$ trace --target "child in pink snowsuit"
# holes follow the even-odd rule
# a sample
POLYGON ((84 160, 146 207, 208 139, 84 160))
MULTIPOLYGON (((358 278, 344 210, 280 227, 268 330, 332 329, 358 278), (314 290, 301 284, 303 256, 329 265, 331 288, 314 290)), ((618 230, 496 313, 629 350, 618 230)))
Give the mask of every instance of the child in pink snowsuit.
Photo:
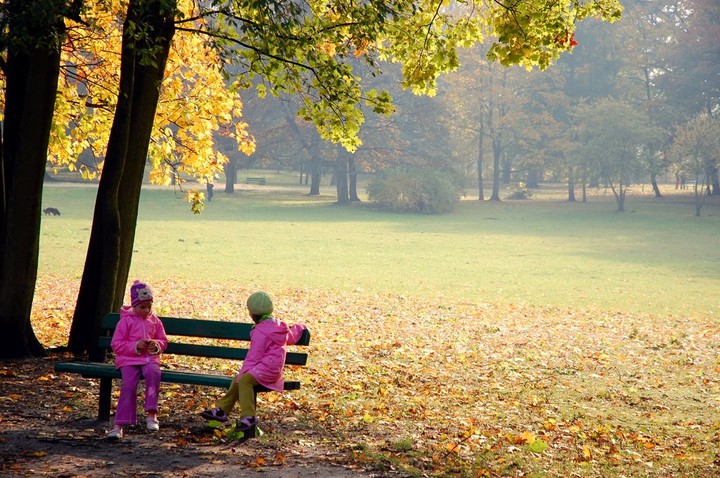
POLYGON ((306 328, 303 324, 288 325, 272 316, 274 308, 270 296, 264 292, 256 292, 247 299, 248 312, 255 323, 250 334, 250 346, 246 357, 240 370, 226 393, 217 403, 215 408, 205 411, 200 415, 207 420, 227 421, 229 415, 236 403, 240 403, 241 417, 237 423, 236 429, 243 431, 249 431, 257 425, 254 387, 258 384, 279 392, 284 390, 283 372, 286 355, 286 345, 292 345, 298 342, 306 328))
POLYGON ((157 418, 159 386, 161 381, 160 356, 167 347, 167 339, 163 324, 152 311, 153 295, 148 285, 136 280, 130 290, 131 306, 122 306, 120 313, 120 319, 113 334, 111 346, 115 354, 115 364, 122 374, 122 383, 115 416, 115 425, 106 438, 114 440, 122 438, 124 425, 135 424, 137 420, 137 391, 140 379, 145 378, 145 394, 144 409, 147 414, 146 423, 147 429, 151 431, 159 431, 159 423, 157 418))

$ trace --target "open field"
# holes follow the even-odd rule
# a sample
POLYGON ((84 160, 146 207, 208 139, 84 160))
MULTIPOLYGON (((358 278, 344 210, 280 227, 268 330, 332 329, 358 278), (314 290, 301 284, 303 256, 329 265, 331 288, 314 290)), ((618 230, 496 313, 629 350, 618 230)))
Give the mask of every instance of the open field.
MULTIPOLYGON (((456 212, 447 216, 406 215, 377 212, 361 206, 341 207, 333 205, 333 196, 307 197, 298 189, 275 190, 270 187, 246 187, 230 197, 219 191, 200 216, 191 215, 188 205, 169 190, 149 189, 143 192, 131 276, 155 280, 207 281, 253 287, 305 287, 346 292, 390 293, 458 301, 581 308, 607 311, 720 317, 720 203, 705 206, 702 218, 694 217, 690 199, 629 197, 626 213, 617 213, 611 195, 593 197, 587 204, 545 200, 490 203, 466 200, 456 212)), ((47 216, 42 225, 40 272, 80 277, 84 263, 95 191, 87 188, 48 187, 45 192, 43 205, 59 207, 62 217, 47 216)))
MULTIPOLYGON (((414 216, 380 213, 363 207, 337 208, 329 195, 313 199, 289 189, 269 194, 270 188, 243 187, 231 198, 218 191, 202 215, 192 217, 186 204, 164 189, 147 189, 143 194, 131 277, 145 278, 155 286, 159 314, 225 319, 242 315, 245 296, 260 287, 274 295, 279 318, 305 322, 313 332, 309 367, 287 372, 304 383, 302 391, 260 399, 261 420, 272 429, 249 450, 270 455, 317 448, 342 453, 345 460, 369 469, 394 471, 404 476, 669 477, 716 476, 720 470, 720 247, 720 207, 708 203, 701 218, 694 217, 691 200, 677 196, 660 202, 641 196, 628 198, 626 214, 615 213, 613 198, 597 195, 587 204, 547 200, 482 204, 468 199, 450 216, 414 216)), ((62 346, 67 332, 84 259, 94 196, 92 188, 46 187, 43 206, 59 207, 63 215, 43 219, 40 278, 36 295, 34 326, 43 343, 62 346)), ((211 404, 218 391, 167 386, 161 414, 170 447, 196 440, 197 413, 211 404)), ((66 424, 94 414, 94 388, 63 377, 50 377, 63 391, 63 399, 47 406, 66 424)), ((232 371, 236 365, 209 361, 191 366, 232 371)))

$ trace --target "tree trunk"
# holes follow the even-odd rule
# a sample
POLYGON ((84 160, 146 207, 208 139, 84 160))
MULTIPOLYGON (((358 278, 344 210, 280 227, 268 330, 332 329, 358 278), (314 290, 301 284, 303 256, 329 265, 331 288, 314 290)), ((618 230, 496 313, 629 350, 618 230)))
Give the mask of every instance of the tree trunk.
POLYGON ((320 186, 321 176, 320 172, 314 171, 311 176, 311 181, 309 195, 312 196, 320 196, 320 186))
POLYGON ((225 183, 225 193, 231 194, 234 193, 234 186, 237 181, 237 158, 230 158, 228 162, 224 165, 224 170, 226 178, 225 183))
POLYGON ((493 139, 493 185, 492 194, 490 198, 491 201, 500 201, 500 197, 499 193, 500 189, 500 178, 501 148, 500 143, 498 139, 493 139))
POLYGON ((709 189, 708 193, 712 195, 720 195, 720 174, 718 174, 718 168, 713 166, 709 167, 709 189))
POLYGON ((349 192, 350 200, 354 202, 361 202, 361 201, 357 193, 357 170, 354 155, 349 155, 348 159, 349 179, 349 192))
POLYGON ((539 188, 539 182, 540 172, 536 167, 531 167, 528 171, 526 184, 527 188, 531 189, 535 189, 539 188))
POLYGON ((320 195, 320 186, 322 170, 322 160, 320 150, 318 143, 320 140, 319 135, 314 136, 309 145, 309 151, 311 155, 311 178, 309 196, 316 196, 320 195))
POLYGON ((657 180, 657 173, 653 172, 651 172, 650 177, 652 188, 654 192, 655 196, 655 198, 661 198, 663 197, 658 185, 657 180))
POLYGON ((568 181, 568 202, 576 202, 575 187, 574 169, 571 165, 569 168, 568 181))
POLYGON ((15 358, 45 355, 44 349, 34 334, 30 319, 33 299, 37 278, 42 191, 50 132, 59 75, 60 51, 59 45, 65 30, 61 12, 65 3, 60 1, 51 4, 28 0, 6 1, 7 57, 5 68, 5 100, 2 151, 0 158, 2 204, 0 228, 0 350, 0 358, 15 358), (28 39, 28 33, 37 36, 28 39))
POLYGON ((504 161, 502 161, 503 166, 502 171, 502 180, 503 184, 509 184, 512 178, 512 161, 506 157, 504 161))
POLYGON ((484 201, 484 179, 483 175, 484 161, 484 121, 482 118, 480 122, 479 145, 477 163, 478 189, 478 197, 479 201, 484 201))
POLYGON ((338 146, 338 152, 336 162, 335 174, 337 195, 337 204, 350 204, 350 199, 348 191, 348 158, 349 154, 342 146, 338 146))
POLYGON ((90 352, 92 357, 101 319, 108 312, 118 310, 122 304, 130 267, 141 188, 148 147, 162 79, 174 29, 172 9, 161 8, 166 1, 162 0, 132 0, 128 7, 128 16, 124 28, 119 97, 98 192, 89 246, 78 300, 71 328, 69 347, 76 354, 90 352), (143 25, 153 32, 144 43, 128 37, 129 25, 143 25), (153 61, 148 63, 146 56, 148 51, 154 52, 153 61))

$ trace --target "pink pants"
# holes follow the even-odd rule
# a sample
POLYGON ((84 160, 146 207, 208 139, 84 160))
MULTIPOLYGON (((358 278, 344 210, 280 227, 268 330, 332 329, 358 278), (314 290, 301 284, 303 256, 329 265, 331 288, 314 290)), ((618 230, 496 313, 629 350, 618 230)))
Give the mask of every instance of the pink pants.
POLYGON ((140 379, 144 377, 145 385, 145 393, 144 410, 147 412, 156 412, 158 407, 158 396, 161 379, 161 372, 159 364, 153 362, 143 365, 133 365, 121 367, 122 383, 115 416, 115 425, 135 424, 137 421, 137 391, 140 379))

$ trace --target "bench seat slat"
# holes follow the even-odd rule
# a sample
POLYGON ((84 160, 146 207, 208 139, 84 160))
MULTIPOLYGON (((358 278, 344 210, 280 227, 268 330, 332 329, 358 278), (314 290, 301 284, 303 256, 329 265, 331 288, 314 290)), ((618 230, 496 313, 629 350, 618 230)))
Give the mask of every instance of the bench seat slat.
MULTIPOLYGON (((215 358, 237 360, 244 360, 247 355, 248 349, 197 344, 190 344, 174 342, 169 342, 164 354, 167 354, 215 358)), ((292 352, 287 352, 285 363, 289 365, 306 365, 308 357, 306 353, 292 352)), ((98 341, 98 346, 110 349, 111 337, 101 337, 98 341)))
MULTIPOLYGON (((216 375, 201 373, 161 369, 162 382, 195 385, 209 386, 221 388, 228 388, 233 377, 224 375, 216 375)), ((92 362, 65 362, 56 364, 55 371, 58 372, 79 373, 86 378, 106 378, 121 379, 121 372, 112 365, 92 362)), ((300 389, 300 383, 296 381, 285 381, 285 390, 296 390, 300 389)), ((258 386, 254 389, 258 392, 271 391, 264 386, 258 386)))
MULTIPOLYGON (((190 319, 170 317, 159 317, 163 324, 167 336, 174 335, 181 336, 211 338, 233 340, 249 341, 252 328, 252 324, 248 323, 214 321, 210 320, 190 319)), ((106 315, 102 322, 102 328, 111 334, 112 330, 114 330, 119 320, 119 313, 111 313, 106 315)), ((309 345, 310 333, 306 330, 296 345, 309 345)))

